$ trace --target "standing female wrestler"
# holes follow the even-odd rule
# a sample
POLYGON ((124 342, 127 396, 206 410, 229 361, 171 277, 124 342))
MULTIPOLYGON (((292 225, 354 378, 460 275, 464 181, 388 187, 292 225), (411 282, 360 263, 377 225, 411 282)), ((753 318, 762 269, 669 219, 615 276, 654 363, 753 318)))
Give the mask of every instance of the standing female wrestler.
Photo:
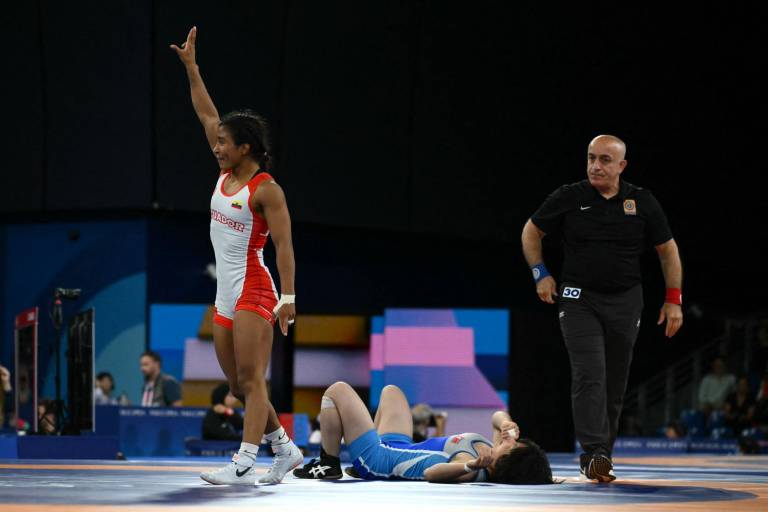
POLYGON ((283 190, 269 174, 270 142, 266 120, 249 110, 235 111, 221 118, 204 85, 195 58, 196 27, 192 27, 182 47, 170 45, 185 66, 190 85, 192 102, 221 170, 211 201, 211 223, 210 234, 216 258, 217 286, 214 321, 214 341, 217 357, 233 394, 245 403, 243 441, 231 464, 218 470, 201 474, 201 478, 213 484, 242 484, 255 482, 253 467, 262 435, 270 442, 276 456, 268 473, 259 479, 259 483, 279 483, 285 474, 303 461, 301 453, 282 428, 268 397, 265 374, 270 357, 274 321, 279 318, 281 331, 285 334, 295 318, 294 265, 290 218, 283 190), (275 245, 282 292, 280 299, 269 271, 264 264, 262 250, 270 234, 275 245))

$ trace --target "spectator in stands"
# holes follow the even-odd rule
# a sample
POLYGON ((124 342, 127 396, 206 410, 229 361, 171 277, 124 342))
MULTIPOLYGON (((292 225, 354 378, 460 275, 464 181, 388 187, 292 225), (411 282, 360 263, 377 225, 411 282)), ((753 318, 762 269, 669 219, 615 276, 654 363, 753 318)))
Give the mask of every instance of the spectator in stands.
POLYGON ((431 407, 425 403, 420 403, 412 407, 411 411, 413 419, 413 440, 415 444, 426 440, 431 437, 444 437, 447 418, 447 414, 443 412, 439 413, 435 413, 431 407), (434 432, 430 436, 430 428, 434 428, 434 432))
POLYGON ((756 398, 755 417, 755 421, 764 433, 768 433, 768 366, 767 364, 764 373, 756 398))
POLYGON ((161 357, 156 352, 150 351, 145 351, 140 358, 140 366, 145 382, 142 393, 142 400, 141 405, 147 407, 180 406, 182 405, 180 384, 171 376, 166 374, 161 371, 162 363, 161 357))
POLYGON ((728 395, 723 406, 723 411, 725 419, 725 424, 731 428, 738 438, 743 430, 752 427, 754 422, 755 406, 755 400, 751 393, 747 376, 741 376, 738 381, 735 391, 728 395))
POLYGON ((211 394, 211 402, 212 406, 207 412, 203 421, 202 432, 202 436, 204 440, 225 440, 240 441, 242 436, 243 422, 242 416, 234 409, 237 404, 237 399, 231 394, 228 384, 224 383, 215 388, 211 394))
MULTIPOLYGON (((755 344, 755 349, 753 355, 755 366, 757 368, 762 368, 768 366, 768 317, 762 319, 757 329, 755 344)), ((768 390, 766 390, 764 394, 768 395, 768 390)), ((762 380, 765 385, 767 380, 762 380)))
POLYGON ((10 416, 11 409, 10 405, 12 402, 10 395, 12 390, 11 381, 11 374, 6 368, 0 365, 0 429, 4 428, 6 416, 10 416))
POLYGON ((711 367, 712 371, 703 378, 700 384, 698 395, 700 409, 708 415, 712 410, 721 409, 727 396, 735 389, 735 376, 727 372, 725 364, 722 358, 718 357, 712 361, 711 367))
POLYGON ((767 364, 764 371, 762 379, 760 383, 756 397, 757 401, 768 399, 768 364, 767 364))
POLYGON ((668 439, 677 439, 684 438, 687 434, 687 429, 685 424, 682 421, 676 420, 667 424, 664 428, 664 436, 668 439))
POLYGON ((97 405, 118 405, 118 397, 111 396, 114 390, 114 380, 112 376, 109 372, 100 372, 96 377, 96 385, 94 391, 94 400, 97 405))
POLYGON ((56 434, 57 428, 56 421, 55 403, 53 400, 43 398, 38 403, 38 434, 47 435, 52 435, 56 434))

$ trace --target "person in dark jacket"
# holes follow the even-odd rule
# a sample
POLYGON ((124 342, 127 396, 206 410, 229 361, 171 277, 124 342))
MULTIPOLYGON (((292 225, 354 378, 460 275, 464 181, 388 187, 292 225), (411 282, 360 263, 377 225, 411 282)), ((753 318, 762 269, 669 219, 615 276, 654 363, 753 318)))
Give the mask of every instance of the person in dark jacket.
POLYGON ((240 441, 242 436, 243 422, 243 418, 234 408, 237 403, 237 399, 231 394, 228 384, 222 383, 213 390, 211 394, 211 399, 212 407, 208 410, 203 422, 202 433, 203 440, 227 440, 240 441))

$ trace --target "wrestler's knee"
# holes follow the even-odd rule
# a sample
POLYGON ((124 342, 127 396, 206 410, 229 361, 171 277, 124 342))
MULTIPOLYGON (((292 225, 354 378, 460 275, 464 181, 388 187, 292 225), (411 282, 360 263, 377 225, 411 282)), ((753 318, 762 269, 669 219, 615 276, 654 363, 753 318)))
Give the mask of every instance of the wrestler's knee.
POLYGON ((393 394, 400 395, 404 396, 404 394, 400 387, 390 384, 383 387, 381 394, 383 396, 386 394, 393 394))
POLYGON ((324 394, 330 397, 337 397, 342 396, 349 393, 354 393, 354 389, 346 382, 342 381, 338 381, 333 384, 327 388, 324 394))

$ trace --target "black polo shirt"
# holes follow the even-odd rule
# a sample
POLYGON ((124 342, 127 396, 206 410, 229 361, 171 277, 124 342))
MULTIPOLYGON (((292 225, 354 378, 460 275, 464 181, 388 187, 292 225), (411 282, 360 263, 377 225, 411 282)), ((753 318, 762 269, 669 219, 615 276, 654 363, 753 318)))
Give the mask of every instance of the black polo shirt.
POLYGON ((550 195, 531 218, 532 222, 548 235, 561 235, 564 251, 563 282, 598 291, 611 292, 627 290, 641 282, 641 254, 649 243, 654 246, 667 242, 673 237, 665 215, 659 203, 649 191, 621 180, 619 193, 611 199, 606 199, 586 180, 577 183, 562 186, 550 195))

